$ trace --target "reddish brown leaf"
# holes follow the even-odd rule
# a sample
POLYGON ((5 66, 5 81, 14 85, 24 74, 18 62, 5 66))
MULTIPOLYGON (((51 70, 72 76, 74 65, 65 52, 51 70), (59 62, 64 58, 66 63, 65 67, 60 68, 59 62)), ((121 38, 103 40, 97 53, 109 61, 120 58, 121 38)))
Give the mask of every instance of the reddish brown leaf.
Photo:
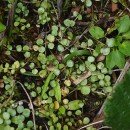
POLYGON ((114 12, 118 9, 118 5, 117 4, 112 2, 112 3, 111 7, 112 6, 111 10, 112 8, 112 12, 114 12))
POLYGON ((79 12, 81 8, 81 6, 77 6, 77 7, 71 9, 72 14, 74 11, 79 12))

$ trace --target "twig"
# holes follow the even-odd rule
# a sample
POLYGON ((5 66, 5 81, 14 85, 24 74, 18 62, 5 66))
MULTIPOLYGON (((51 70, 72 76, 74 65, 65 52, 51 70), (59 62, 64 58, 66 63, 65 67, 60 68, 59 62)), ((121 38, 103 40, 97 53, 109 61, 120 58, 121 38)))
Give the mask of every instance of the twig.
POLYGON ((104 126, 96 130, 101 130, 105 128, 106 128, 108 129, 112 127, 104 126))
POLYGON ((91 126, 101 123, 105 122, 103 121, 105 120, 102 120, 92 123, 89 124, 84 126, 77 130, 80 130, 88 127, 91 126))
POLYGON ((80 21, 76 22, 76 25, 82 26, 86 26, 89 25, 89 22, 78 22, 80 21))
MULTIPOLYGON (((9 30, 10 31, 13 24, 13 19, 14 19, 15 4, 16 5, 17 1, 12 3, 10 8, 8 12, 8 18, 7 18, 7 22, 6 22, 6 30, 0 33, 0 41, 2 41, 2 39, 4 38, 5 34, 7 34, 9 30)), ((10 33, 10 32, 9 33, 10 33)))
POLYGON ((31 106, 33 119, 34 126, 34 130, 36 130, 36 125, 35 116, 34 112, 35 113, 33 105, 30 97, 27 91, 21 82, 17 81, 17 83, 21 85, 21 86, 25 92, 29 100, 31 106))
POLYGON ((87 78, 91 75, 91 72, 89 71, 87 72, 84 74, 83 74, 77 79, 72 82, 76 85, 77 85, 82 81, 87 78))
POLYGON ((107 1, 104 7, 105 9, 107 7, 110 1, 111 0, 107 0, 107 1))
POLYGON ((57 4, 58 14, 58 18, 60 18, 62 12, 62 8, 63 0, 57 0, 57 4))
POLYGON ((106 96, 106 94, 102 92, 94 91, 94 93, 96 93, 100 95, 106 96))
MULTIPOLYGON (((85 79, 89 77, 91 74, 91 72, 89 71, 81 75, 80 76, 80 77, 72 82, 76 85, 77 85, 85 79)), ((78 89, 78 87, 77 87, 71 91, 68 95, 69 95, 78 89)))
POLYGON ((118 71, 122 71, 122 69, 116 69, 112 70, 113 72, 118 71))
POLYGON ((43 122, 46 128, 46 130, 49 130, 46 124, 43 122))
POLYGON ((126 8, 130 13, 130 8, 126 7, 126 8))
POLYGON ((51 1, 50 1, 54 9, 57 19, 58 21, 59 17, 59 14, 57 12, 53 2, 51 1))

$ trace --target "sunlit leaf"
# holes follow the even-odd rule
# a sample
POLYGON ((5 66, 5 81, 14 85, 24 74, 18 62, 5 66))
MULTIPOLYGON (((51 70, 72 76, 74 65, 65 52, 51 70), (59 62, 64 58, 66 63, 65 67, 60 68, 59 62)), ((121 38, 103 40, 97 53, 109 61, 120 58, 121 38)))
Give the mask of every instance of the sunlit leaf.
POLYGON ((124 33, 128 31, 130 27, 130 20, 128 15, 124 15, 126 16, 121 17, 119 21, 119 25, 118 29, 119 33, 124 33))
POLYGON ((64 115, 65 113, 65 107, 61 106, 59 109, 60 113, 64 115))
POLYGON ((84 103, 80 100, 74 100, 68 103, 68 109, 71 110, 76 110, 81 108, 84 107, 79 104, 82 103, 80 104, 84 103))
POLYGON ((122 34, 122 37, 125 39, 130 39, 130 30, 127 32, 122 34))
POLYGON ((127 6, 127 0, 119 0, 119 1, 123 6, 127 6))
POLYGON ((123 53, 125 55, 130 56, 130 41, 125 41, 120 45, 119 46, 119 51, 123 53))
POLYGON ((61 90, 59 82, 57 80, 56 85, 54 88, 56 101, 57 100, 59 103, 61 100, 61 90))
POLYGON ((91 53, 87 50, 77 50, 79 51, 75 51, 70 54, 66 57, 65 56, 64 63, 65 63, 69 60, 70 60, 76 56, 83 55, 89 55, 91 53))
POLYGON ((123 54, 118 50, 113 50, 112 53, 111 51, 109 55, 107 55, 106 60, 106 66, 110 69, 111 69, 116 66, 120 68, 122 68, 124 66, 125 62, 125 58, 123 54))
POLYGON ((92 1, 90 0, 86 0, 86 6, 89 7, 92 5, 92 1))
POLYGON ((5 31, 6 27, 5 25, 0 22, 0 33, 4 31, 5 31))
POLYGON ((42 87, 42 92, 41 97, 43 98, 44 95, 48 88, 49 83, 53 74, 53 72, 51 72, 48 76, 45 82, 44 81, 44 85, 42 87))
POLYGON ((103 29, 97 26, 92 26, 94 27, 91 27, 89 31, 93 38, 94 36, 95 39, 99 39, 104 37, 104 31, 102 30, 103 29))

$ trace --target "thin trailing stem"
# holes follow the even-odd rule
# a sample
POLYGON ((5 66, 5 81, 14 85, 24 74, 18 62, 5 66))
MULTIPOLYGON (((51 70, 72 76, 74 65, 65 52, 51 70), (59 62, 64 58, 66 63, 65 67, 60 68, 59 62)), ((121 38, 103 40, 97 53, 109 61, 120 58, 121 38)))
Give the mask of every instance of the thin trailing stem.
POLYGON ((43 122, 45 126, 46 130, 49 130, 46 124, 43 122))
POLYGON ((34 129, 35 130, 36 130, 36 124, 35 117, 35 113, 34 109, 33 104, 29 95, 27 91, 21 82, 17 81, 18 84, 22 87, 26 94, 29 100, 31 106, 33 119, 34 129))

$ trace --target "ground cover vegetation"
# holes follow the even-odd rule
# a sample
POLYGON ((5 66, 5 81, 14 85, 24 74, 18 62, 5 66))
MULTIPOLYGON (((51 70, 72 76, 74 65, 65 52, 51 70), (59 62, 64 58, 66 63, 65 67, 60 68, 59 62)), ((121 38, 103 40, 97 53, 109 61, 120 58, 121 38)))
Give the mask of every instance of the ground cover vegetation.
MULTIPOLYGON (((66 130, 77 130, 90 123, 93 121, 107 96, 113 91, 113 87, 130 54, 130 25, 129 8, 130 2, 126 0, 57 0, 1 0, 0 3, 0 129, 3 130, 66 130)), ((97 126, 90 126, 84 129, 87 130, 97 130, 97 126)), ((116 130, 115 126, 109 124, 109 120, 106 119, 106 125, 112 127, 116 130)), ((106 109, 106 113, 110 111, 112 109, 106 109)), ((107 114, 106 118, 110 118, 107 114)), ((110 106, 108 102, 108 108, 110 106)))

